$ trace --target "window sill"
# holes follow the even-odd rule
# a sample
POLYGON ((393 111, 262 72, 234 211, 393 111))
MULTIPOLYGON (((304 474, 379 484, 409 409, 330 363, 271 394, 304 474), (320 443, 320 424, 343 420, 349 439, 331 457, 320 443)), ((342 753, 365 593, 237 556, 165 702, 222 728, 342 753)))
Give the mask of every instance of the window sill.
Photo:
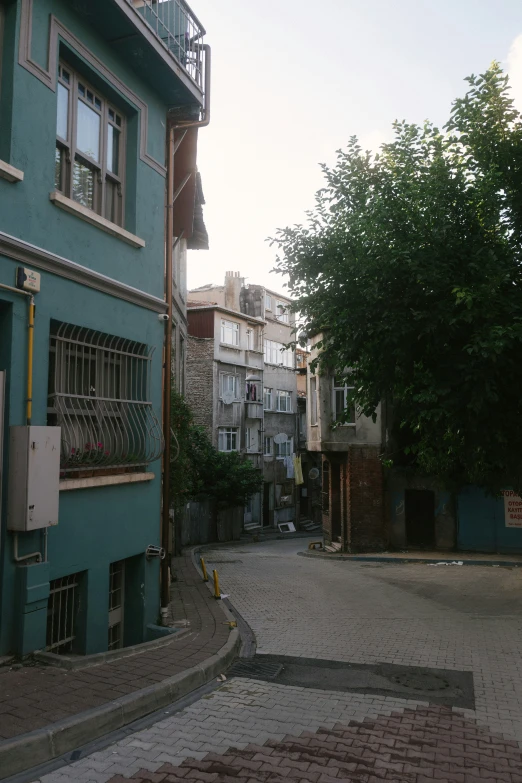
POLYGON ((0 177, 12 183, 18 182, 22 182, 24 179, 24 172, 17 169, 4 161, 0 160, 0 177))
POLYGON ((241 348, 238 346, 221 342, 219 343, 220 347, 226 348, 239 352, 241 351, 241 348))
POLYGON ((139 473, 131 473, 109 476, 92 477, 80 479, 62 479, 59 483, 59 491, 66 491, 115 485, 119 485, 150 481, 155 478, 155 474, 151 472, 141 472, 139 473))
POLYGON ((111 235, 121 239, 136 248, 141 248, 145 247, 145 241, 97 214, 91 210, 66 197, 61 193, 57 191, 52 191, 49 196, 50 200, 57 206, 69 213, 81 218, 111 235))

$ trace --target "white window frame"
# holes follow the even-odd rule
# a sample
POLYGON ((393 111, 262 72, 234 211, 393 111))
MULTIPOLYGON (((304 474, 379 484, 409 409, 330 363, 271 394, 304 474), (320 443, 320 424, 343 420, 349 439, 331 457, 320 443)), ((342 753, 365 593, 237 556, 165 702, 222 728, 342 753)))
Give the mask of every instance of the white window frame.
POLYGON ((238 451, 238 445, 239 433, 238 428, 232 427, 218 427, 218 451, 228 453, 234 451, 238 451))
POLYGON ((282 365, 288 368, 294 369, 294 352, 290 349, 285 349, 283 344, 273 340, 265 339, 264 342, 264 361, 268 364, 282 365))
POLYGON ((294 451, 293 446, 293 437, 289 437, 287 440, 282 443, 276 443, 275 445, 276 449, 275 454, 276 454, 276 459, 284 460, 286 456, 292 456, 294 451), (281 453, 283 451, 286 453, 281 453))
MULTIPOLYGON (((347 406, 347 393, 355 388, 346 384, 337 383, 338 380, 335 376, 333 380, 332 401, 333 422, 338 422, 342 417, 347 406), (342 391, 343 399, 343 405, 341 409, 338 409, 337 402, 337 393, 342 391)), ((342 422, 339 426, 356 427, 356 412, 354 404, 352 415, 353 421, 342 422)))
POLYGON ((318 426, 318 409, 317 386, 317 376, 310 376, 310 422, 311 426, 318 426))
POLYGON ((278 321, 285 323, 289 323, 289 319, 288 304, 281 301, 276 301, 276 317, 278 321))
POLYGON ((264 456, 273 456, 273 437, 271 436, 264 436, 264 440, 263 445, 264 446, 263 451, 264 456))
POLYGON ((284 413, 292 413, 292 392, 285 390, 277 390, 276 395, 276 408, 277 412, 284 413), (285 408, 281 407, 281 400, 286 400, 288 407, 285 403, 285 408))
POLYGON ((246 331, 246 340, 247 350, 254 350, 254 329, 249 327, 246 331))
POLYGON ((237 347, 239 346, 239 323, 227 320, 228 319, 221 319, 221 343, 237 347))
POLYGON ((270 411, 273 410, 273 387, 264 387, 263 392, 263 404, 264 410, 270 411), (267 406, 267 397, 269 399, 269 403, 267 406))
POLYGON ((272 309, 272 297, 269 293, 265 293, 265 309, 271 311, 272 309))
POLYGON ((234 395, 234 399, 236 400, 240 399, 239 394, 239 376, 233 373, 220 373, 220 399, 223 399, 223 395, 225 391, 232 390, 234 395), (229 389, 231 385, 232 389, 229 389), (231 379, 233 379, 231 384, 231 379))

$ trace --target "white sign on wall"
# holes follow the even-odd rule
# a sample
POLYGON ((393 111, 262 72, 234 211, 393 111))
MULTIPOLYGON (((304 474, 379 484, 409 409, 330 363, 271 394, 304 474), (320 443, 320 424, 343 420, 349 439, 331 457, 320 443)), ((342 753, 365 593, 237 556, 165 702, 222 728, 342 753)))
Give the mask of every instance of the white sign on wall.
POLYGON ((504 499, 505 527, 522 528, 522 498, 512 490, 503 490, 502 492, 504 499))

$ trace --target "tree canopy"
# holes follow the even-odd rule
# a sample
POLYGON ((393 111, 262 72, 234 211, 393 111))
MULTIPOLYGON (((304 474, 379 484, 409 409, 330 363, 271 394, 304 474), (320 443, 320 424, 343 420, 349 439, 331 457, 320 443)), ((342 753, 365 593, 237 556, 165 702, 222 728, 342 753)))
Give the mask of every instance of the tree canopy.
POLYGON ((216 510, 245 505, 249 497, 262 489, 263 480, 261 471, 253 466, 250 461, 237 452, 221 452, 214 448, 206 431, 193 423, 192 411, 182 395, 172 390, 171 398, 172 456, 170 476, 170 493, 173 505, 179 507, 192 498, 202 495, 209 497, 215 502, 216 510))
POLYGON ((448 122, 441 131, 428 121, 422 126, 395 121, 393 142, 382 145, 378 154, 364 151, 354 136, 345 150, 339 150, 334 167, 323 166, 325 183, 305 224, 281 229, 271 241, 278 246, 277 270, 287 276, 307 334, 322 334, 319 369, 349 370, 354 400, 366 415, 374 415, 380 400, 391 404, 393 423, 388 456, 457 485, 473 483, 495 492, 510 485, 522 490, 522 272, 521 261, 522 201, 522 119, 512 100, 507 77, 495 62, 484 75, 468 77, 468 92, 453 103, 448 122))

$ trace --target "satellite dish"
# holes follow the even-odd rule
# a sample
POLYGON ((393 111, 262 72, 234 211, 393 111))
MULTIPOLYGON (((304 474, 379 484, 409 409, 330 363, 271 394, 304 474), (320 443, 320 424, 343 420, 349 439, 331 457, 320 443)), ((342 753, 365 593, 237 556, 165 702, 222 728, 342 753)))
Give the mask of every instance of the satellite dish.
POLYGON ((278 434, 274 436, 274 443, 279 444, 285 443, 288 439, 288 436, 284 433, 278 433, 278 434))
POLYGON ((234 402, 235 398, 235 393, 231 390, 225 390, 222 395, 222 398, 225 405, 228 405, 234 402))
POLYGON ((308 475, 311 480, 314 480, 318 478, 319 476, 319 469, 315 467, 310 470, 308 475))

